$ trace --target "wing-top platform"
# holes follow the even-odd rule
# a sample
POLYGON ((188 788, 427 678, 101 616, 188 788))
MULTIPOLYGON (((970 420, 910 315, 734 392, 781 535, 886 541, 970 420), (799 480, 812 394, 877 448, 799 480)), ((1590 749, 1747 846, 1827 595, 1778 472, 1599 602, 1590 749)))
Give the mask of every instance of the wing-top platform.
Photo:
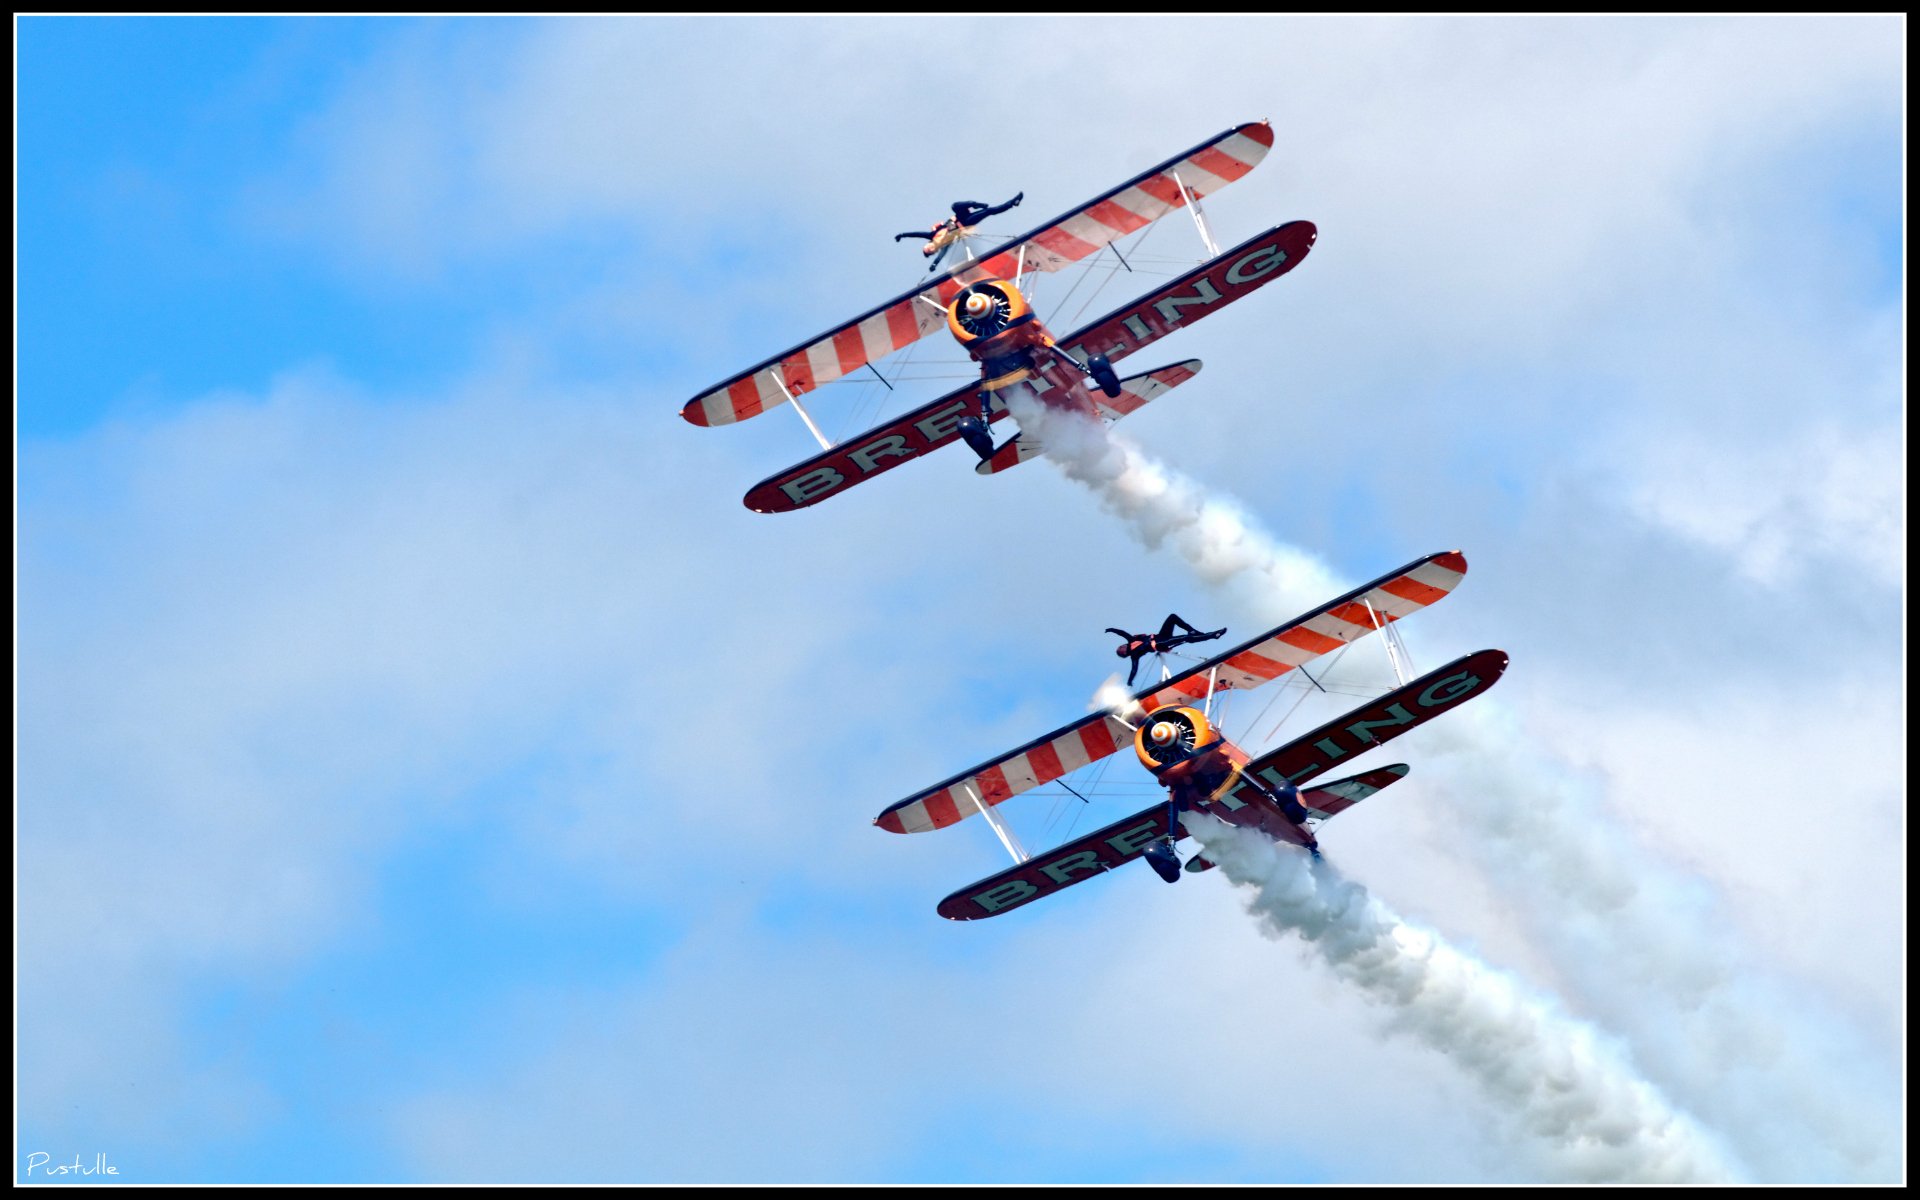
MULTIPOLYGON (((1449 595, 1465 575, 1468 562, 1457 550, 1424 557, 1170 679, 1135 694, 1134 699, 1146 710, 1205 699, 1209 688, 1244 690, 1259 686, 1449 595)), ((945 827, 1021 792, 1031 790, 1131 745, 1133 730, 1114 716, 1102 713, 1085 717, 889 806, 873 822, 889 832, 910 833, 945 827)))
POLYGON ((1240 125, 1154 166, 1084 205, 1023 234, 985 259, 968 261, 879 306, 721 382, 688 402, 680 414, 693 425, 717 426, 746 420, 879 360, 946 326, 945 306, 964 285, 981 277, 1010 279, 1026 271, 1054 271, 1092 256, 1110 243, 1245 176, 1263 159, 1274 141, 1271 126, 1265 121, 1240 125))

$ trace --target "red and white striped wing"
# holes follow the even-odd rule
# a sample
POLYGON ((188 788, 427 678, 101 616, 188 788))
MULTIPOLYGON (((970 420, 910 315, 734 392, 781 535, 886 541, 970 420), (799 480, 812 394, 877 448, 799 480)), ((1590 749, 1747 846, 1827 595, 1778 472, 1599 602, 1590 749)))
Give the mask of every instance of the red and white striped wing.
MULTIPOLYGON (((1375 630, 1374 613, 1383 623, 1396 620, 1442 599, 1458 585, 1468 566, 1459 552, 1444 552, 1418 560, 1135 697, 1146 710, 1201 700, 1207 695, 1209 673, 1218 670, 1216 687, 1239 689, 1254 688, 1375 630)), ((977 812, 981 803, 990 805, 1053 780, 1132 744, 1132 729, 1105 714, 1088 717, 888 807, 874 822, 890 832, 909 833, 945 827, 977 812)))
POLYGON ((882 828, 895 833, 919 832, 951 825, 978 811, 978 803, 997 804, 1015 794, 1035 788, 1103 758, 1132 743, 1133 731, 1114 717, 1098 714, 1057 730, 1002 757, 891 806, 874 821, 882 828))
POLYGON ((1024 268, 1052 271, 1091 256, 1110 243, 1143 228, 1188 203, 1181 191, 1201 200, 1244 176, 1260 163, 1274 142, 1270 124, 1258 121, 1237 127, 1129 181, 1077 211, 1013 244, 1028 243, 1024 268))
POLYGON ((1216 688, 1241 690, 1257 687, 1375 630, 1377 621, 1387 624, 1431 604, 1449 594, 1464 575, 1467 563, 1458 552, 1449 552, 1430 557, 1364 587, 1246 646, 1167 683, 1146 705, 1149 709, 1164 704, 1191 703, 1207 697, 1209 672, 1218 666, 1216 688))
POLYGON ((880 308, 752 368, 688 402, 680 415, 697 426, 725 425, 744 420, 787 402, 788 394, 802 395, 901 349, 945 325, 945 306, 963 285, 958 277, 967 267, 942 275, 924 289, 896 298, 880 308))
POLYGON ((1180 187, 1200 199, 1252 171, 1273 144, 1272 129, 1265 121, 1239 126, 1147 171, 1080 208, 1018 238, 984 260, 966 262, 911 291, 721 383, 685 404, 681 416, 697 426, 716 426, 745 420, 855 371, 908 345, 945 325, 945 305, 967 282, 984 277, 1010 279, 1022 271, 1052 271, 1089 257, 1114 240, 1138 230, 1187 203, 1180 187))

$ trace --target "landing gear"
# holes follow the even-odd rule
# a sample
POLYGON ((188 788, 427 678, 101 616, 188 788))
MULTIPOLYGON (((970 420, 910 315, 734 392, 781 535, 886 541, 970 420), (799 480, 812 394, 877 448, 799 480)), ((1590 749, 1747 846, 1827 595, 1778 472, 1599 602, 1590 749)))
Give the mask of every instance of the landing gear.
POLYGON ((1285 816, 1296 825, 1304 826, 1310 815, 1299 800, 1299 788, 1290 781, 1284 781, 1270 789, 1273 797, 1285 816))
POLYGON ((1104 394, 1110 398, 1117 398, 1121 393, 1121 384, 1116 372, 1105 355, 1092 355, 1086 365, 1086 372, 1104 394))
POLYGON ((1182 866, 1175 850, 1172 835, 1167 835, 1150 842, 1143 850, 1143 857, 1153 869, 1165 882, 1172 883, 1177 882, 1182 872, 1182 866))
POLYGON ((1152 869, 1165 881, 1171 883, 1177 882, 1182 872, 1182 865, 1174 846, 1178 835, 1178 819, 1179 805, 1177 800, 1170 797, 1167 810, 1167 832, 1146 845, 1141 852, 1152 869))
POLYGON ((978 416, 969 415, 960 419, 957 426, 960 436, 982 461, 990 459, 994 452, 994 447, 986 422, 978 416))
POLYGON ((1311 815, 1299 799, 1299 787, 1292 782, 1283 779, 1279 784, 1269 786, 1268 792, 1287 819, 1297 826, 1306 838, 1304 845, 1314 860, 1319 861, 1322 856, 1316 840, 1306 826, 1311 815))

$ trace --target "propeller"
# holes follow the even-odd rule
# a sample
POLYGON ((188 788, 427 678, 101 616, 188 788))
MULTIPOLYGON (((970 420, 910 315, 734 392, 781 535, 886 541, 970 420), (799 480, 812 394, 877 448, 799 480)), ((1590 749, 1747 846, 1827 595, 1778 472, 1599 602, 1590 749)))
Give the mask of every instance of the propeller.
POLYGON ((1131 728, 1137 729, 1146 716, 1146 711, 1122 683, 1119 675, 1115 673, 1107 678, 1097 689, 1088 707, 1089 711, 1105 711, 1131 728))
POLYGON ((1141 751, 1162 766, 1182 760, 1193 753, 1200 740, 1200 732, 1190 713, 1184 709, 1175 707, 1156 712, 1148 723, 1138 733, 1141 751))

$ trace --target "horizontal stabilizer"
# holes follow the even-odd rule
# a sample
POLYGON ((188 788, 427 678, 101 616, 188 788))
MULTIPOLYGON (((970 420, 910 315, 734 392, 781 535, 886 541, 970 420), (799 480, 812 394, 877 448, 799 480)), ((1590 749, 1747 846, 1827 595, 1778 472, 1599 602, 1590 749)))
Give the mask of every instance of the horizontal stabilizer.
MULTIPOLYGON (((1197 374, 1202 366, 1201 360, 1193 359, 1121 380, 1121 395, 1110 398, 1097 390, 1092 391, 1093 398, 1104 422, 1109 425, 1134 412, 1197 374)), ((976 472, 984 475, 998 473, 1040 455, 1044 448, 1024 430, 975 467, 976 472)))

